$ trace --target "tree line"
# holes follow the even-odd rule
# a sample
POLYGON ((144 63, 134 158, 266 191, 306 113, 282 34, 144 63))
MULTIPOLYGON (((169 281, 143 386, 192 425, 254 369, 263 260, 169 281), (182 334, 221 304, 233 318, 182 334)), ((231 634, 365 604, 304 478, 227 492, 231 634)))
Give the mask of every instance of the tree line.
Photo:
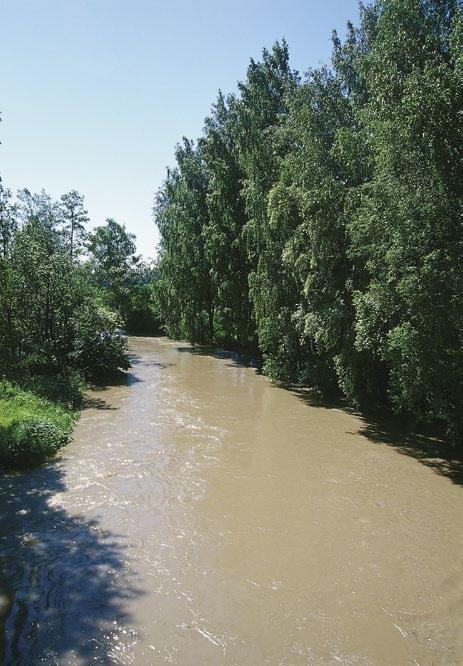
POLYGON ((126 339, 120 327, 139 332, 157 330, 150 304, 154 268, 135 254, 135 237, 122 225, 112 219, 90 231, 87 227, 89 220, 83 196, 73 189, 55 201, 45 191, 35 194, 26 189, 19 191, 15 199, 0 179, 0 464, 30 464, 53 452, 66 441, 71 429, 76 409, 82 400, 83 383, 109 377, 130 367, 126 339))
POLYGON ((443 423, 454 440, 463 428, 463 320, 462 153, 463 27, 461 5, 455 0, 379 0, 361 8, 358 28, 349 23, 343 40, 334 32, 331 63, 301 75, 291 67, 286 41, 278 42, 257 61, 252 60, 235 94, 219 94, 197 142, 185 138, 176 148, 176 162, 156 196, 154 214, 161 238, 155 289, 157 308, 167 334, 197 342, 217 342, 237 350, 261 353, 264 371, 275 380, 315 387, 326 395, 341 393, 354 405, 377 399, 419 420, 443 423))
POLYGON ((55 201, 44 191, 34 194, 26 189, 19 191, 16 200, 0 180, 0 360, 2 368, 17 372, 59 372, 68 367, 77 367, 88 377, 104 375, 127 365, 123 350, 125 343, 118 331, 120 326, 135 328, 151 295, 150 286, 153 276, 153 268, 136 255, 135 238, 124 226, 112 219, 90 231, 86 229, 89 219, 82 195, 73 190, 55 201))

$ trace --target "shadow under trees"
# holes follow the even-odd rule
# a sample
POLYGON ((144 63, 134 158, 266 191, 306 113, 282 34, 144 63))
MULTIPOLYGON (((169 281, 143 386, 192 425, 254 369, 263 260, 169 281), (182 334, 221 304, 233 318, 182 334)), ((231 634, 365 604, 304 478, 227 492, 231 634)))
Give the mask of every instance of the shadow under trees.
POLYGON ((127 602, 140 594, 126 565, 120 536, 103 530, 97 520, 83 520, 56 504, 56 495, 65 490, 62 472, 57 461, 28 472, 0 477, 0 662, 6 664, 65 663, 64 659, 75 659, 84 663, 115 663, 111 653, 116 643, 122 651, 126 641, 136 639, 122 628, 130 619, 126 610, 127 602))
MULTIPOLYGON (((276 386, 292 393, 309 406, 327 409, 340 409, 358 418, 362 424, 358 430, 345 433, 349 435, 362 436, 374 443, 392 447, 401 454, 415 458, 419 462, 458 485, 463 485, 463 449, 449 443, 436 426, 421 424, 406 416, 396 416, 389 412, 386 406, 362 406, 361 410, 353 407, 344 399, 324 399, 318 392, 298 386, 275 382, 276 386)), ((257 373, 261 372, 257 359, 250 359, 235 352, 204 346, 184 346, 177 347, 178 352, 211 357, 221 360, 227 360, 229 365, 247 367, 253 367, 257 373)))
POLYGON ((350 405, 345 399, 326 401, 315 392, 295 387, 282 386, 296 395, 307 404, 313 407, 322 407, 326 409, 339 409, 356 417, 360 422, 360 426, 357 430, 347 431, 346 435, 361 436, 378 445, 386 445, 395 449, 398 453, 412 457, 422 464, 432 469, 437 473, 448 478, 455 484, 463 485, 463 450, 456 445, 450 444, 442 434, 436 424, 425 424, 417 422, 413 417, 405 415, 395 415, 388 410, 387 406, 375 405, 366 405, 358 409, 350 405))

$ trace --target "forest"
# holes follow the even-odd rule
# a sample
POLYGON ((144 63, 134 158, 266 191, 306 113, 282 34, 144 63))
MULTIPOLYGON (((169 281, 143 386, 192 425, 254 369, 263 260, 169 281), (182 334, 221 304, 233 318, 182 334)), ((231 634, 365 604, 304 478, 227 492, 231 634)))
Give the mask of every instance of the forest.
POLYGON ((257 61, 251 60, 245 78, 232 94, 219 93, 198 140, 184 139, 176 148, 176 161, 155 199, 154 214, 161 238, 154 291, 157 311, 168 335, 198 343, 212 343, 261 357, 263 372, 276 381, 310 387, 329 397, 338 395, 357 406, 373 402, 420 422, 439 424, 453 443, 460 439, 463 426, 463 313, 462 158, 463 24, 460 4, 454 0, 380 0, 361 8, 359 27, 349 24, 343 41, 334 32, 331 63, 301 75, 291 67, 287 42, 279 41, 257 61))

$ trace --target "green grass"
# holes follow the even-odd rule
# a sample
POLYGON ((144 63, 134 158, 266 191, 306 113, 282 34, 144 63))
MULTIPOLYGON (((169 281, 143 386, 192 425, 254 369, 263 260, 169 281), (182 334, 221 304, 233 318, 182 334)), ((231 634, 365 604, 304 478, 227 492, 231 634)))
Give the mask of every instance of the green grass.
POLYGON ((77 417, 77 412, 63 404, 56 403, 29 390, 25 390, 17 385, 5 380, 0 380, 0 465, 7 467, 20 467, 29 466, 40 462, 49 455, 53 455, 61 446, 67 442, 74 423, 77 417))

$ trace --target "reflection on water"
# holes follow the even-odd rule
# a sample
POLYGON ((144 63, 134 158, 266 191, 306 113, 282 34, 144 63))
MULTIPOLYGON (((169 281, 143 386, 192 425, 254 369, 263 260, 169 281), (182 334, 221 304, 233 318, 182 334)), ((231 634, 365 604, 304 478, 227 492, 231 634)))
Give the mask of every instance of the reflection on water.
POLYGON ((2 654, 4 664, 292 664, 461 664, 463 660, 463 528, 461 462, 441 457, 438 443, 426 438, 413 437, 339 409, 313 405, 306 395, 278 388, 225 354, 211 355, 165 339, 133 338, 134 366, 128 380, 110 388, 92 390, 72 441, 59 460, 32 472, 0 479, 0 542, 2 654))

